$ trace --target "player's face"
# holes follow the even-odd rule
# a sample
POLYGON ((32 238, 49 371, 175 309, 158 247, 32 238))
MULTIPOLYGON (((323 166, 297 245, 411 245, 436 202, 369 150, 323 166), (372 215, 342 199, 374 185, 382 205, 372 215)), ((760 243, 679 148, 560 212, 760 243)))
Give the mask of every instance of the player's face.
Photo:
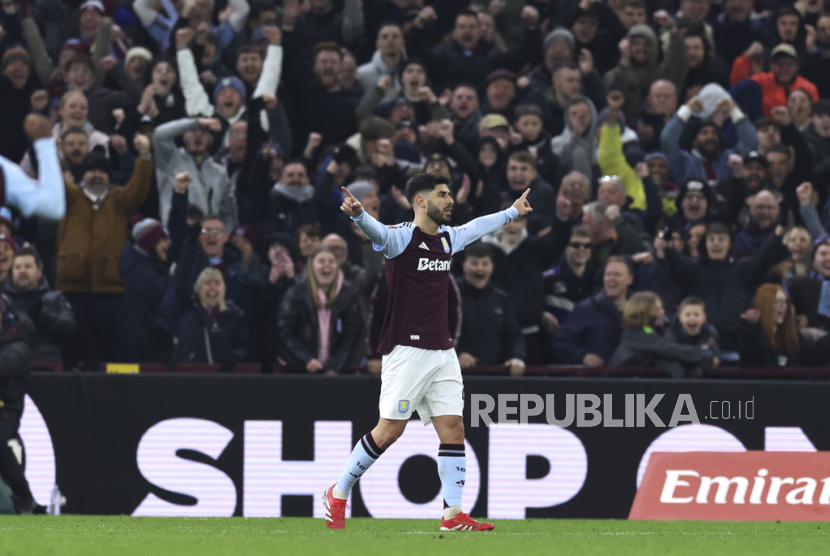
POLYGON ((446 224, 450 222, 452 215, 452 211, 454 204, 449 188, 446 184, 441 184, 434 189, 426 198, 427 206, 427 215, 435 222, 439 225, 446 224))

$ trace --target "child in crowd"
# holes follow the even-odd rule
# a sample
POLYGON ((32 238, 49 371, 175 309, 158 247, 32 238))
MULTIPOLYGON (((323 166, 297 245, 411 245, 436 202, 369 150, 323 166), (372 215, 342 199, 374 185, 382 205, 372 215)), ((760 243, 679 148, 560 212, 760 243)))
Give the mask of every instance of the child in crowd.
MULTIPOLYGON (((712 356, 712 367, 717 368, 720 363, 720 350, 718 344, 719 335, 715 327, 707 322, 705 303, 698 297, 687 297, 681 302, 677 313, 671 324, 671 334, 676 342, 683 345, 702 346, 707 346, 712 356)), ((703 368, 695 369, 695 376, 699 376, 703 368)))
POLYGON ((551 135, 543 129, 542 111, 539 106, 532 104, 520 104, 515 111, 515 128, 521 136, 522 142, 513 149, 531 152, 537 159, 537 171, 548 184, 559 184, 561 177, 558 158, 554 153, 551 146, 551 135))
POLYGON ((637 292, 627 301, 623 311, 622 322, 623 332, 620 343, 608 363, 608 367, 654 367, 664 370, 674 378, 682 378, 699 375, 699 369, 706 364, 711 362, 711 353, 707 345, 686 345, 678 343, 672 335, 665 330, 665 312, 660 297, 652 292, 637 292))

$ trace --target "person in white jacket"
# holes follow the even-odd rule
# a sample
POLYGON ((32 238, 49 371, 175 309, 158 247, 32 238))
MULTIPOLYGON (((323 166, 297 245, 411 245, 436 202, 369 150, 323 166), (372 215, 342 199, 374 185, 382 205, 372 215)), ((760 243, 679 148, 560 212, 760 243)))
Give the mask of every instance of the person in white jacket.
POLYGON ((400 64, 405 57, 403 33, 399 25, 392 23, 385 23, 380 27, 376 40, 376 50, 370 62, 362 65, 357 70, 357 79, 363 87, 364 91, 368 92, 378 85, 381 78, 385 76, 391 78, 392 86, 387 89, 385 100, 391 101, 398 95, 401 89, 400 72, 400 64))

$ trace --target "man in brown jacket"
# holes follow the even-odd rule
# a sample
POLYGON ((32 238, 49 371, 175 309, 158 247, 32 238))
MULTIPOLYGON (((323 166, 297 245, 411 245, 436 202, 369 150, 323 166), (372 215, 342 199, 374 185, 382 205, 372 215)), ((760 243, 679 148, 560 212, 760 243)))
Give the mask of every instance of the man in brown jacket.
POLYGON ((119 322, 124 316, 122 305, 124 282, 118 271, 119 255, 127 239, 129 219, 144 200, 150 188, 154 167, 148 138, 139 134, 133 143, 139 154, 131 180, 123 187, 111 186, 109 161, 96 151, 87 155, 81 185, 66 182, 66 215, 61 222, 58 234, 58 253, 56 289, 64 292, 74 310, 78 324, 78 334, 65 351, 67 364, 74 366, 78 361, 110 362, 119 360, 119 322))

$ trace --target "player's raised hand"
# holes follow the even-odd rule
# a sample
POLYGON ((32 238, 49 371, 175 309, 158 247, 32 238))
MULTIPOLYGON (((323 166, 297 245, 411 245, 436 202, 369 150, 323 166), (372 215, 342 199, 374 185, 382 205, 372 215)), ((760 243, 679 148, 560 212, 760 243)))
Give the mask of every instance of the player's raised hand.
POLYGON ((528 214, 533 210, 527 198, 530 190, 528 187, 524 192, 520 198, 516 200, 512 206, 516 208, 519 212, 519 216, 524 216, 528 214))
POLYGON ((363 211, 362 205, 353 194, 344 187, 341 186, 341 189, 346 195, 340 208, 346 214, 351 217, 358 217, 363 211))

